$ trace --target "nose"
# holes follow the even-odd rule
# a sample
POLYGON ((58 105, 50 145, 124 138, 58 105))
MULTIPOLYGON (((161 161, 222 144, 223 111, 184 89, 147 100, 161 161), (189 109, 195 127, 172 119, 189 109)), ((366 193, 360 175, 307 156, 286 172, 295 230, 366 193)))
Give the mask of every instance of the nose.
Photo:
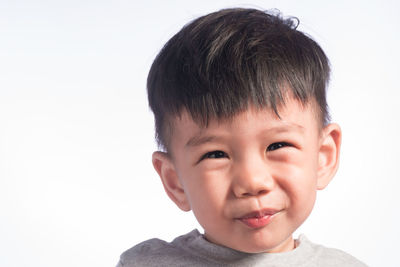
POLYGON ((235 196, 239 198, 262 195, 272 191, 275 185, 275 181, 271 174, 268 166, 264 160, 256 157, 251 158, 244 159, 239 163, 235 164, 235 169, 233 175, 232 190, 235 196))

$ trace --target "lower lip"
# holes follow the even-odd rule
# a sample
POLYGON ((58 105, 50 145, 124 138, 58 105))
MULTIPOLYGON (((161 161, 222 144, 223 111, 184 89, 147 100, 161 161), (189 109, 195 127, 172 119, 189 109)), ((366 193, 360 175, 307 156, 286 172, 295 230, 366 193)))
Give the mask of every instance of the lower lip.
POLYGON ((257 218, 258 217, 245 218, 241 218, 240 221, 246 225, 251 228, 259 228, 263 227, 267 225, 271 222, 273 215, 265 215, 265 216, 257 218))

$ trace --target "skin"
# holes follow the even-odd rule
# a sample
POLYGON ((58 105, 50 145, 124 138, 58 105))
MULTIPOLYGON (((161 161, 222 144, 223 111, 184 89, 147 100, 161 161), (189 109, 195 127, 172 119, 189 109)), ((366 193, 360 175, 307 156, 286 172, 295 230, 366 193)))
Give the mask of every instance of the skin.
POLYGON ((272 110, 258 110, 251 108, 235 116, 232 120, 226 121, 213 120, 206 128, 199 127, 185 111, 173 121, 174 130, 170 140, 170 153, 158 152, 153 153, 153 165, 160 176, 166 192, 179 208, 185 211, 192 210, 205 233, 205 238, 211 242, 237 250, 250 253, 271 252, 284 252, 294 249, 295 243, 292 234, 305 220, 311 212, 315 202, 317 190, 325 188, 334 175, 338 167, 341 131, 337 124, 330 124, 322 128, 318 125, 313 105, 303 106, 294 99, 289 99, 284 106, 279 109, 279 119, 272 110), (251 227, 242 220, 251 213, 260 213, 260 211, 268 211, 267 224, 259 227, 251 227))

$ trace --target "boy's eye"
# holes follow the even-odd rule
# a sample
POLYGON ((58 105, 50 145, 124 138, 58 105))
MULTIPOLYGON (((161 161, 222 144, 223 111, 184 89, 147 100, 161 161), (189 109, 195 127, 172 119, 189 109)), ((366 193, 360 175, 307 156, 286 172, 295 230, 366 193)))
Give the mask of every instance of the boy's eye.
POLYGON ((273 151, 281 148, 287 146, 291 146, 291 144, 284 142, 278 142, 274 143, 268 146, 267 151, 273 151))
POLYGON ((225 152, 217 150, 218 151, 215 151, 209 152, 203 155, 201 159, 201 160, 206 159, 214 159, 223 158, 227 157, 227 154, 225 152))

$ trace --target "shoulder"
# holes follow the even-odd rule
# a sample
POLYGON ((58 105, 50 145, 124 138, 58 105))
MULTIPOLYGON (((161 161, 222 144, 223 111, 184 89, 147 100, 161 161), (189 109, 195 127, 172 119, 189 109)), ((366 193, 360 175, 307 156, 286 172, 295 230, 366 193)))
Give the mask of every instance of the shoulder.
POLYGON ((157 266, 157 263, 164 262, 166 257, 173 255, 177 253, 177 249, 166 241, 154 238, 140 243, 129 249, 120 255, 120 261, 118 266, 152 266, 157 266))
POLYGON ((145 266, 149 267, 154 266, 177 266, 177 260, 185 257, 186 252, 182 247, 184 245, 182 241, 187 240, 195 231, 187 234, 176 238, 173 242, 170 243, 160 239, 155 238, 147 240, 138 244, 121 254, 119 264, 118 262, 118 267, 145 266), (182 242, 177 243, 178 240, 182 242))
POLYGON ((313 248, 314 254, 313 260, 317 263, 316 266, 347 267, 365 267, 368 266, 353 256, 339 249, 326 247, 318 244, 314 244, 309 241, 304 237, 302 237, 302 242, 307 242, 313 248))

